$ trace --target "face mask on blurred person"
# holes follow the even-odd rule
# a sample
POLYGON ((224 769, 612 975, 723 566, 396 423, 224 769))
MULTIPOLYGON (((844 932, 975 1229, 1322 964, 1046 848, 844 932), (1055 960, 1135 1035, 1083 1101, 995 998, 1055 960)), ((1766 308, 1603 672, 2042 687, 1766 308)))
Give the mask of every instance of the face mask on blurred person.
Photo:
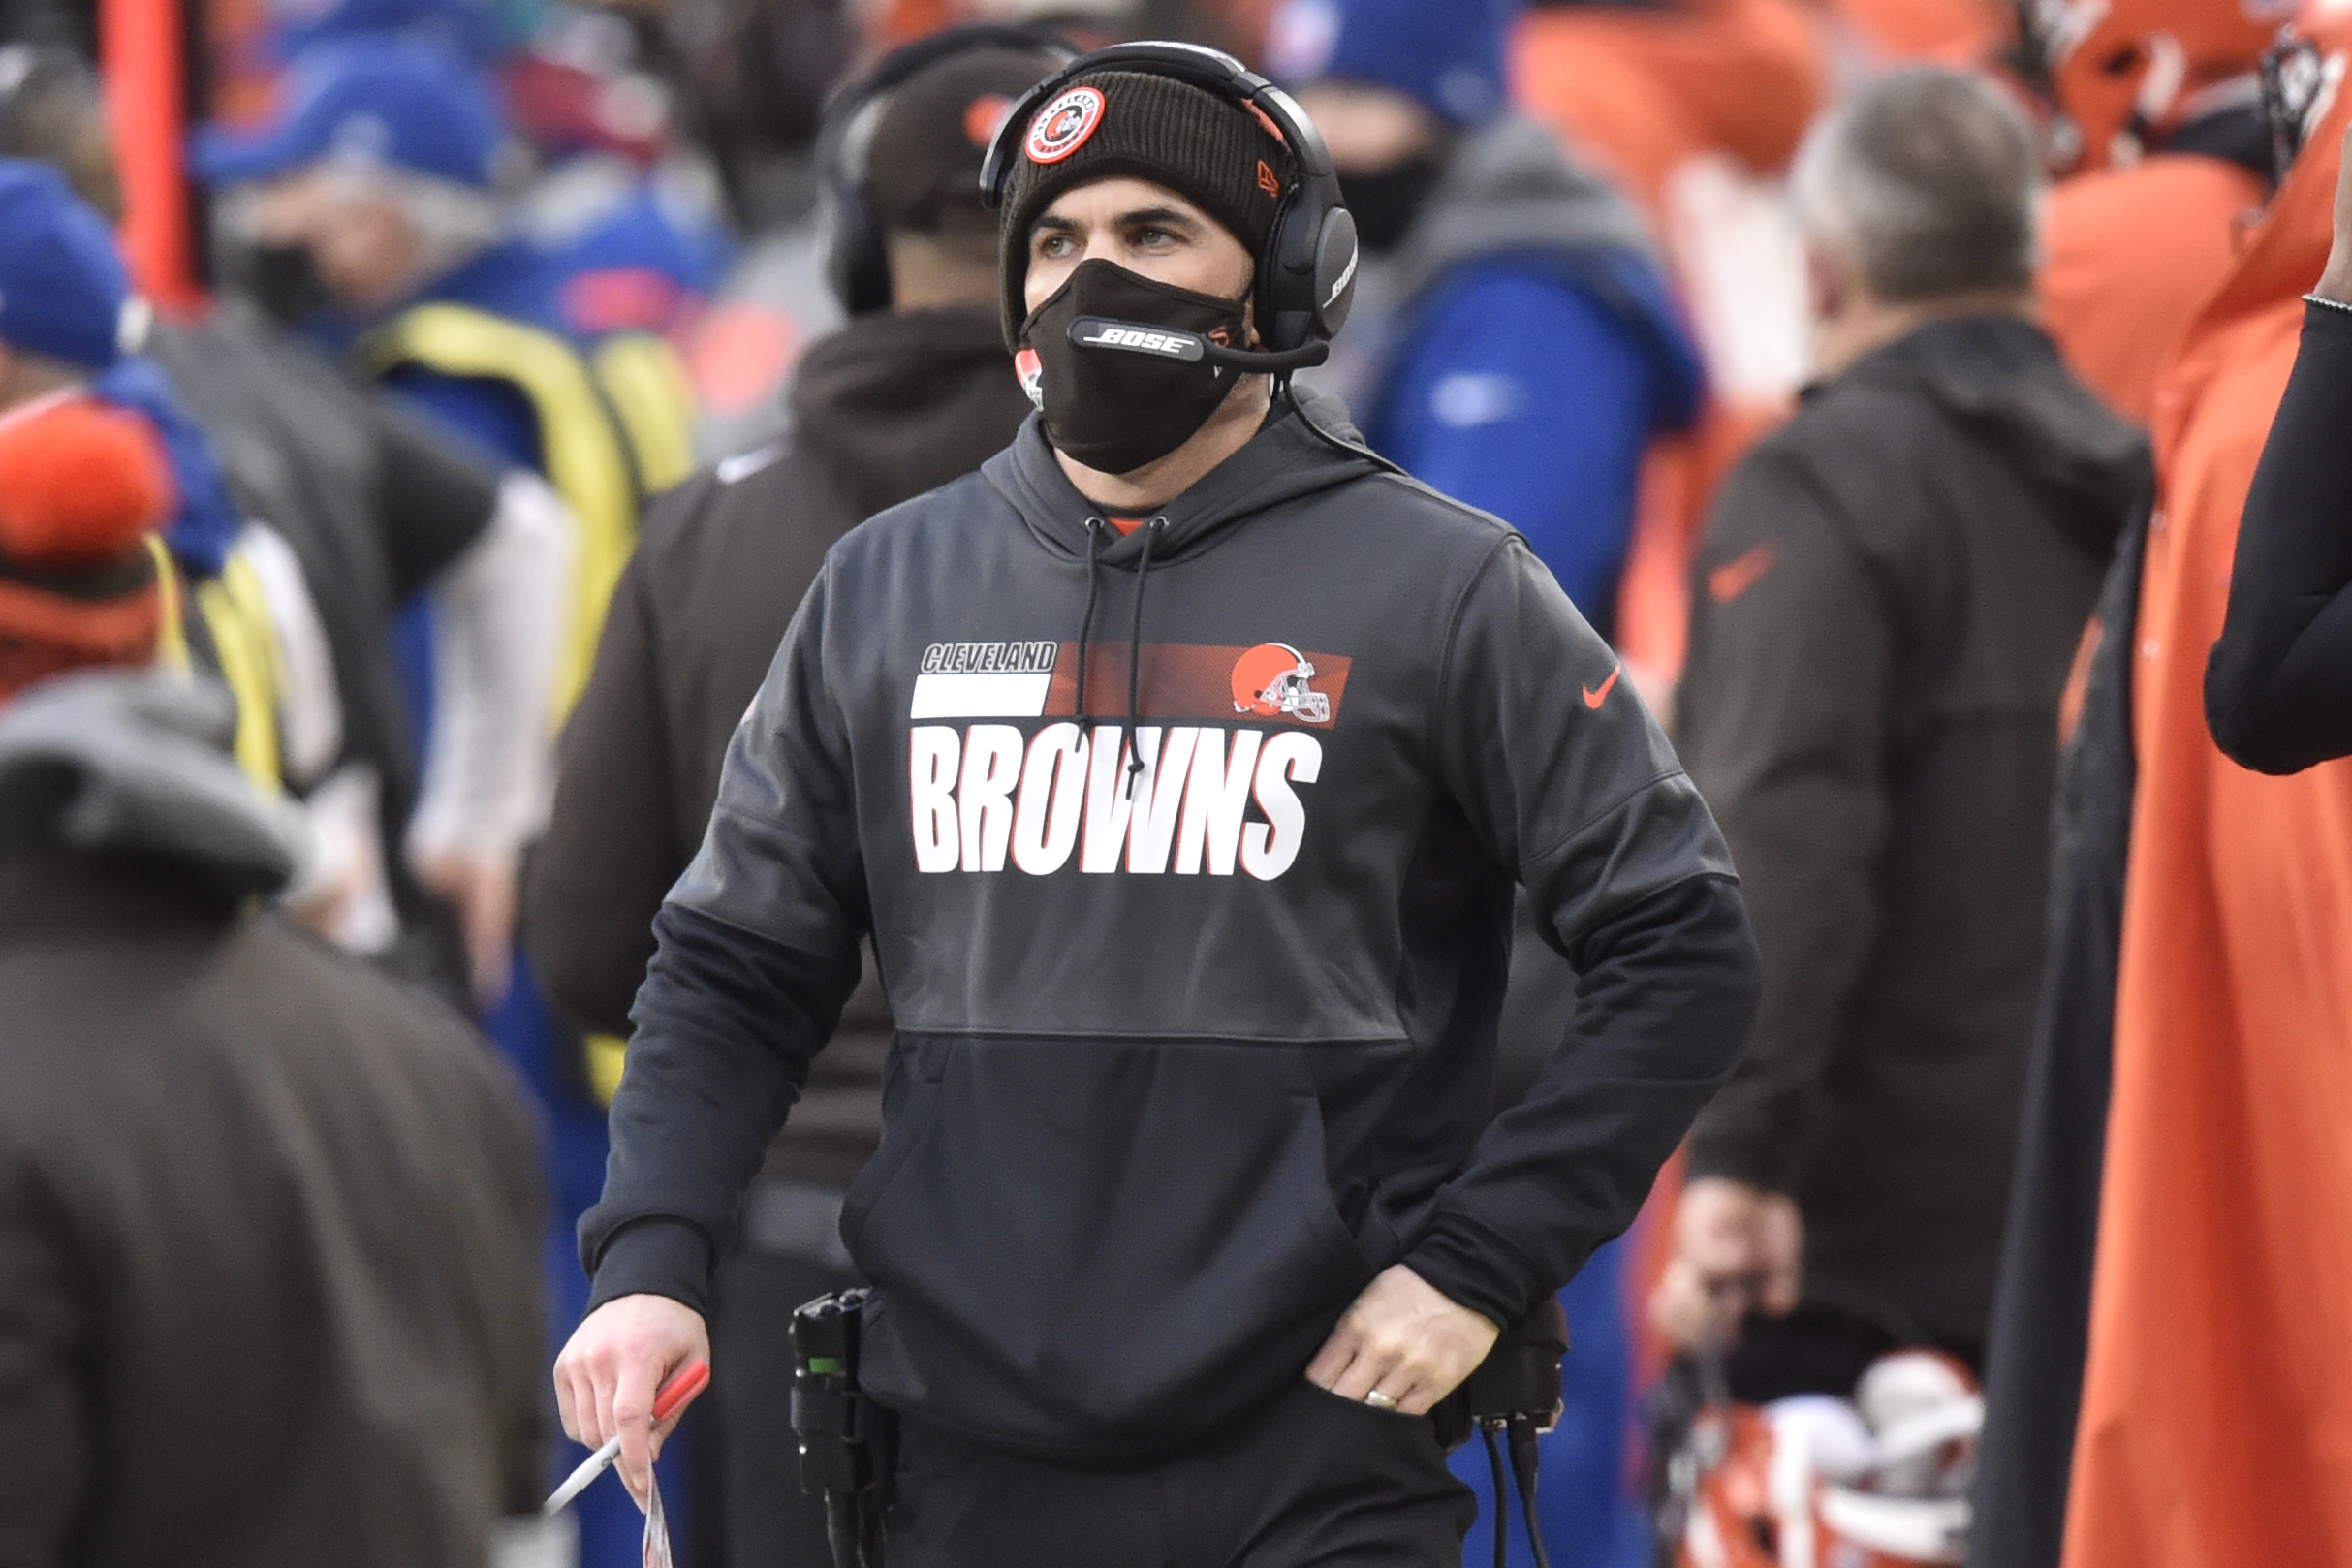
POLYGON ((1436 152, 1424 152, 1375 172, 1342 173, 1339 181, 1345 205, 1356 222, 1359 237, 1366 249, 1391 252, 1401 242, 1442 172, 1445 160, 1436 152))
POLYGON ((247 286, 254 302, 282 325, 298 328, 329 308, 333 298, 306 244, 255 244, 247 258, 247 286))
POLYGON ((1101 258, 1081 263, 1065 284, 1032 312, 1022 329, 1028 348, 1019 359, 1024 386, 1043 413, 1046 436, 1056 449, 1090 468, 1108 474, 1126 474, 1176 450, 1205 424, 1235 385, 1234 373, 1203 360, 1190 361, 1118 349, 1082 349, 1072 343, 1070 328, 1083 317, 1188 331, 1228 347, 1240 344, 1245 331, 1243 302, 1157 283, 1101 258))

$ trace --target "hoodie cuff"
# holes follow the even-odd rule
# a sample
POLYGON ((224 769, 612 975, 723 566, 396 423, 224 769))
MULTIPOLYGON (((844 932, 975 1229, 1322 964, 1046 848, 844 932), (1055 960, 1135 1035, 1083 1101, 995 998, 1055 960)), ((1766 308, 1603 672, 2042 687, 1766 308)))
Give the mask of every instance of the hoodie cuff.
POLYGON ((1499 1330, 1508 1330, 1550 1291, 1529 1259, 1513 1243, 1464 1213, 1441 1212, 1402 1264, 1455 1303, 1488 1318, 1499 1330))
POLYGON ((610 1237, 594 1269, 591 1293, 586 1310, 591 1312, 611 1301, 628 1295, 648 1294, 671 1298, 708 1319, 707 1298, 712 1250, 700 1230, 680 1220, 646 1218, 631 1222, 610 1237))

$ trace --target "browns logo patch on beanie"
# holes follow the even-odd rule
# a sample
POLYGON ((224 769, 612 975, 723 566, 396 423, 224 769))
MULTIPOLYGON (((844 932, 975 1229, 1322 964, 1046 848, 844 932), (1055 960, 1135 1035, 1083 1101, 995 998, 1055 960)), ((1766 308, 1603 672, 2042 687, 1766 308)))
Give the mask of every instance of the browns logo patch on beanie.
POLYGON ((1058 195, 1082 183, 1128 175, 1176 190, 1235 235, 1254 259, 1262 251, 1286 193, 1296 183, 1295 162, 1277 134, 1255 109, 1164 75, 1112 69, 1082 75, 1051 95, 1031 116, 1006 185, 1002 221, 1003 319, 1007 345, 1017 349, 1023 320, 1029 231, 1058 195))

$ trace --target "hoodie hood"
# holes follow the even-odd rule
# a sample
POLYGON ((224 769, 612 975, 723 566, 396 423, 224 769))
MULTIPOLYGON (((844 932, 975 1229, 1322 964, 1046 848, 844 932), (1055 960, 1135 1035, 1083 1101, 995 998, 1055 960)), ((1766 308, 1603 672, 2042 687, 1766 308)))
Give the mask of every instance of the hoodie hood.
POLYGON ((1506 115, 1462 138, 1432 194, 1407 233, 1395 257, 1396 298, 1410 300, 1454 267, 1480 257, 1514 252, 1620 250, 1656 264, 1657 247, 1637 210, 1602 178, 1572 161, 1550 131, 1528 119, 1506 115))
POLYGON ((2074 503, 2061 510, 2079 543, 2102 555, 2112 549, 2121 520, 2152 482, 2149 448, 2146 434, 2118 417, 2066 368, 2053 340, 2033 323, 2008 315, 1982 315, 1931 323, 1861 359, 1838 380, 1858 387, 1913 382, 1962 423, 1984 432, 2042 487, 2074 503))
POLYGON ((1005 447, 1031 409, 1019 384, 993 310, 984 305, 863 315, 810 347, 799 363, 788 397, 796 442, 821 460, 862 515, 877 513, 968 473, 1005 447))
MULTIPOLYGON (((1365 449, 1344 404, 1334 397, 1295 386, 1277 395, 1265 423, 1248 443, 1179 496, 1148 514, 1157 526, 1150 551, 1155 563, 1168 564, 1197 552, 1230 528, 1271 508, 1389 466, 1365 449)), ((1046 548, 1071 558, 1089 556, 1089 522, 1105 517, 1106 510, 1079 492, 1060 468, 1038 417, 1032 416, 1008 448, 980 467, 983 477, 1015 508, 1046 548)), ((1099 541, 1093 559, 1106 566, 1134 570, 1145 551, 1145 528, 1099 541)))
POLYGON ((63 676, 29 689, 0 712, 0 848, 51 844, 83 853, 152 857, 172 862, 200 884, 230 898, 275 892, 293 880, 304 858, 304 837, 288 808, 262 796, 228 754, 235 717, 234 699, 220 685, 166 673, 107 671, 63 676))

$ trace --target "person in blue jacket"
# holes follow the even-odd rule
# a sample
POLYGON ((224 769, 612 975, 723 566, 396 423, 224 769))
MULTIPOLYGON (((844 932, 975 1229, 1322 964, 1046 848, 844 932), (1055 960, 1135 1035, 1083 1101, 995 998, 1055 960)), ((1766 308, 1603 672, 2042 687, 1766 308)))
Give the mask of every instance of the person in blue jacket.
POLYGON ((1506 109, 1503 48, 1511 0, 1295 0, 1274 15, 1268 62, 1291 85, 1325 137, 1368 253, 1355 314, 1334 352, 1338 385, 1373 446, 1426 483, 1497 515, 1521 530, 1594 626, 1606 633, 1634 515, 1641 458, 1655 436, 1686 428, 1696 417, 1701 389, 1700 362, 1645 224, 1624 197, 1568 157, 1549 131, 1506 109))
MULTIPOLYGON (((1649 235, 1628 201, 1568 156, 1549 131, 1507 110, 1503 56, 1510 0, 1291 0, 1272 19, 1267 59, 1323 132, 1367 253, 1355 309, 1323 384, 1349 399, 1370 445, 1427 484, 1496 515, 1519 529, 1594 627, 1607 636, 1634 520, 1642 463, 1649 443, 1695 421, 1702 390, 1701 366, 1649 235)), ((1553 1568, 1631 1568, 1647 1560, 1646 1527, 1626 1480, 1634 1391, 1622 1241, 1604 1247, 1561 1294, 1574 1346, 1563 1364, 1565 1415, 1544 1443, 1537 1513, 1553 1568)), ((1504 1056, 1549 1053, 1573 1007, 1573 977, 1521 925, 1504 1024, 1504 1056)), ((1474 1444, 1456 1456, 1456 1472, 1481 1493, 1482 1519, 1464 1549, 1467 1562, 1489 1562, 1497 1514, 1484 1458, 1474 1444)), ((1532 1562, 1515 1518, 1511 1560, 1532 1562)))
MULTIPOLYGON (((515 231, 498 174, 510 133, 486 78, 454 51, 417 37, 364 37, 316 45, 294 61, 277 118, 250 132, 206 129, 195 141, 196 171, 214 190, 233 193, 258 244, 295 258, 321 304, 304 328, 459 438, 515 467, 544 474, 572 512, 576 556, 583 563, 627 549, 635 531, 629 439, 596 391, 581 340, 564 324, 560 266, 515 231)), ((580 1318, 587 1294, 572 1239, 577 1220, 601 1191, 607 1144, 605 1112, 590 1084, 580 1041, 552 1015, 512 941, 512 862, 504 890, 446 888, 468 926, 485 1028, 524 1078, 541 1111, 553 1204, 544 1245, 555 1338, 580 1318), (493 962, 514 966, 502 985, 485 985, 472 898, 504 908, 493 962)), ((637 1561, 638 1521, 626 1494, 612 1487, 594 1489, 581 1499, 582 1568, 614 1568, 637 1561)), ((510 626, 511 657, 561 659, 559 644, 593 643, 603 606, 575 600, 569 626, 510 626)), ((400 662, 419 707, 413 734, 432 735, 429 629, 422 603, 402 617, 400 662)))
POLYGON ((507 97, 516 133, 530 145, 538 167, 517 204, 524 228, 563 276, 560 308, 571 330, 589 335, 628 329, 670 331, 714 294, 733 256, 734 241, 720 207, 716 176, 697 151, 677 145, 674 95, 636 50, 621 43, 631 30, 610 17, 597 24, 575 17, 570 47, 537 47, 564 30, 535 6, 508 0, 331 0, 274 28, 271 41, 281 56, 293 60, 323 47, 402 40, 429 44, 465 58, 507 97), (593 68, 577 60, 595 54, 593 68))

